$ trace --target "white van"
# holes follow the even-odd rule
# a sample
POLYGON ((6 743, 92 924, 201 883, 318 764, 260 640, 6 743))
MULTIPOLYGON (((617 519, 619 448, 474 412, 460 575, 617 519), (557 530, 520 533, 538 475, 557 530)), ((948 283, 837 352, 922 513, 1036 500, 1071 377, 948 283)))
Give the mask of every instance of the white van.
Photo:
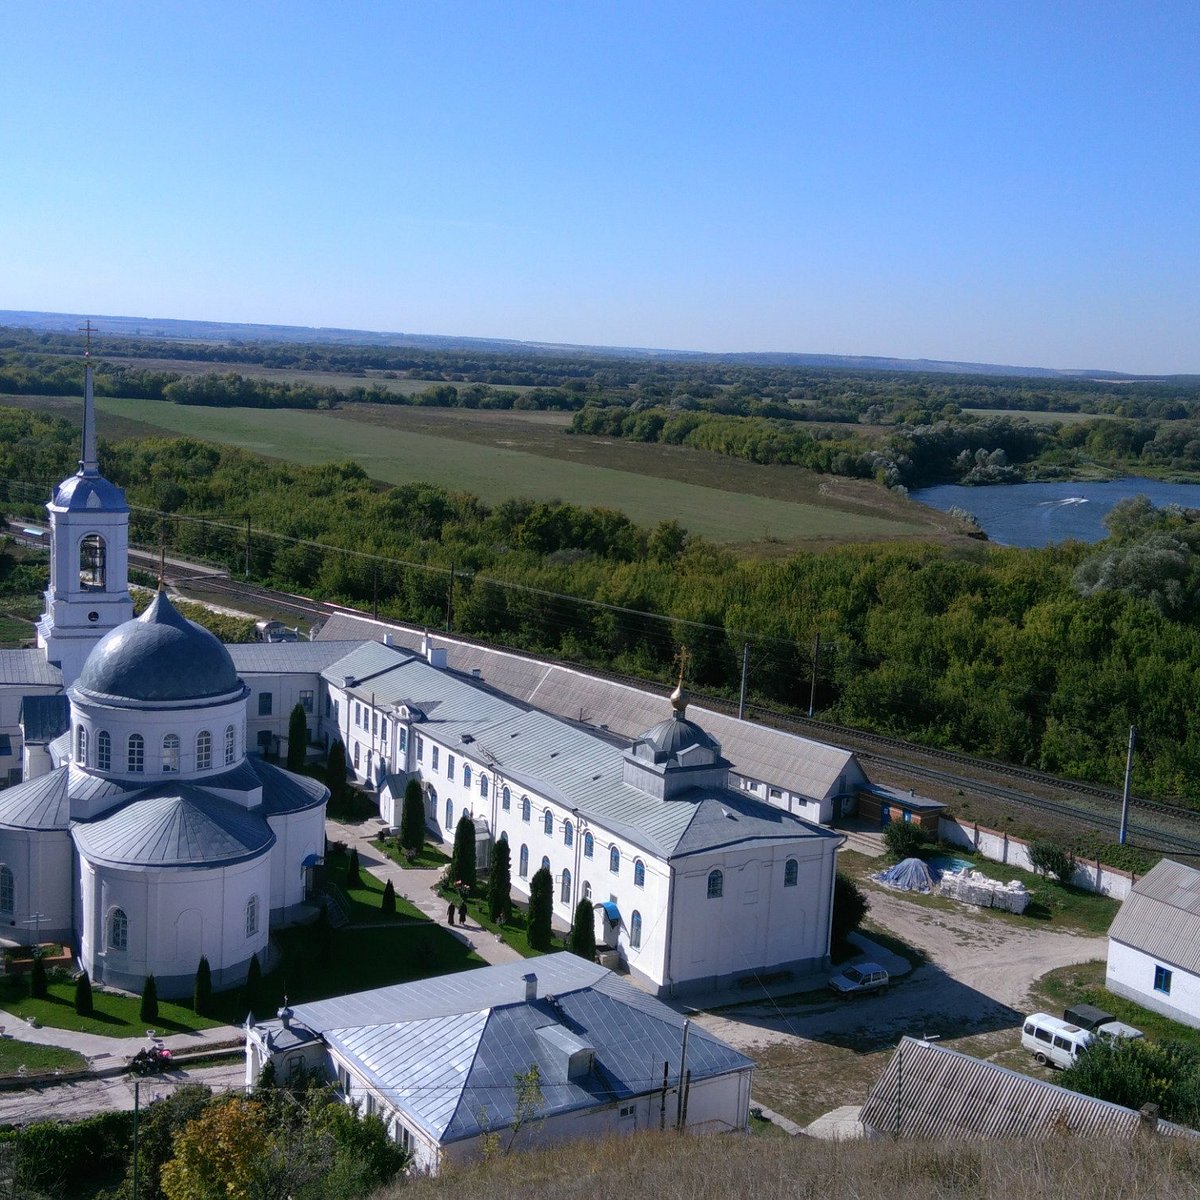
POLYGON ((1039 1012, 1032 1014, 1025 1019, 1021 1037, 1021 1045, 1032 1053, 1040 1064, 1051 1064, 1064 1069, 1071 1066, 1079 1055, 1085 1051, 1095 1040, 1094 1034, 1063 1019, 1039 1012))

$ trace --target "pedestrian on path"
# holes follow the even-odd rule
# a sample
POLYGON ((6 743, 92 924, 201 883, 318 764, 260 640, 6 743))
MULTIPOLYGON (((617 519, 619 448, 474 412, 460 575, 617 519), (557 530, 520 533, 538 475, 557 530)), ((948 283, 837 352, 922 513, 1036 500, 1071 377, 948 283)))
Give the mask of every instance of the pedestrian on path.
POLYGON ((458 908, 459 923, 464 926, 467 924, 467 906, 465 901, 460 900, 458 908))
POLYGON ((447 916, 448 924, 452 927, 455 923, 455 905, 453 901, 450 901, 447 911, 447 916))

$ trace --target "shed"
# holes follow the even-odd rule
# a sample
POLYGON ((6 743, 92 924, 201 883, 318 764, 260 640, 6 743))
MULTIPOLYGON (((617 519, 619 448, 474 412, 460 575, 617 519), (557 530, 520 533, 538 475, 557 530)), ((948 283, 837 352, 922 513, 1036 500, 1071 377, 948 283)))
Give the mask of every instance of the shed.
POLYGON ((878 823, 882 828, 895 820, 914 824, 936 836, 938 831, 938 821, 947 804, 917 794, 910 790, 904 790, 876 783, 864 782, 857 787, 857 814, 865 820, 878 823))

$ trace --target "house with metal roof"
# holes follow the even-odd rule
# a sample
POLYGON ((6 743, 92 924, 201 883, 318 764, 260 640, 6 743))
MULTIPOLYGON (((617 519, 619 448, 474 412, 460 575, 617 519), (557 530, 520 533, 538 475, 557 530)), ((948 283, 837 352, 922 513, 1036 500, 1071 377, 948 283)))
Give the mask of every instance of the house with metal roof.
POLYGON ((274 1021, 246 1023, 247 1086, 252 1085, 268 1061, 282 1080, 299 1069, 324 1071, 347 1101, 382 1119, 395 1139, 412 1152, 416 1170, 431 1172, 480 1158, 489 1137, 524 1148, 645 1129, 711 1133, 744 1130, 747 1126, 753 1062, 607 969, 564 952, 285 1008, 274 1021))
POLYGON ((1043 1139, 1068 1135, 1096 1138, 1126 1138, 1146 1132, 1190 1138, 1200 1137, 1195 1131, 1158 1119, 1155 1105, 1140 1112, 1100 1100, 927 1041, 904 1036, 859 1114, 865 1136, 934 1140, 975 1139, 1043 1139))
POLYGON ((1165 858, 1134 884, 1110 927, 1106 985, 1109 990, 1185 1024, 1200 1028, 1200 870, 1165 858))

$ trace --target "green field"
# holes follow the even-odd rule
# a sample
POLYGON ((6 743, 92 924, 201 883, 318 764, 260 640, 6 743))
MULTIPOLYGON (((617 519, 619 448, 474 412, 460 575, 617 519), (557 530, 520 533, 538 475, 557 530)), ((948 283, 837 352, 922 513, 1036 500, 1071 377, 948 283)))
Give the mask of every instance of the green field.
MULTIPOLYGON (((124 434, 130 425, 239 446, 265 456, 302 463, 355 460, 375 479, 394 484, 428 481, 474 493, 490 504, 519 496, 617 508, 644 525, 675 518, 691 531, 725 543, 790 545, 820 539, 839 541, 924 536, 936 530, 934 516, 868 486, 816 476, 796 468, 766 468, 674 447, 627 445, 615 448, 620 467, 579 460, 605 448, 602 439, 573 438, 562 429, 562 417, 536 413, 489 423, 483 414, 461 415, 458 410, 433 433, 410 427, 426 410, 353 408, 331 412, 200 407, 98 397, 102 431, 124 434), (514 427, 553 439, 553 446, 504 435, 514 427), (499 433, 472 441, 472 432, 495 425, 499 433), (680 474, 712 481, 707 484, 663 476, 680 474), (674 454, 681 469, 660 469, 674 454), (778 492, 789 493, 806 499, 785 499, 778 492), (826 486, 841 493, 826 497, 826 486)), ((63 412, 62 404, 43 405, 26 396, 23 404, 63 412)))
POLYGON ((1032 423, 1045 424, 1053 423, 1074 424, 1101 419, 1110 420, 1122 420, 1127 419, 1108 414, 1073 412, 1035 411, 977 408, 968 408, 963 411, 981 418, 993 417, 1022 418, 1032 423))

